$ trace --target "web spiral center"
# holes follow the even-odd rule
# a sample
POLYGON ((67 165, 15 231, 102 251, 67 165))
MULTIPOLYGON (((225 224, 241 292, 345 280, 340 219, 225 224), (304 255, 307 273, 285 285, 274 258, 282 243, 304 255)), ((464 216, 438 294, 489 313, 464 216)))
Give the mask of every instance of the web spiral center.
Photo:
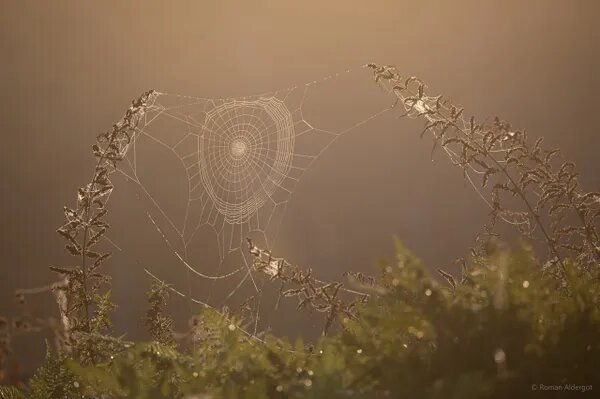
POLYGON ((223 215, 228 223, 235 224, 244 223, 273 196, 288 174, 293 159, 294 143, 294 125, 291 114, 283 102, 275 98, 262 98, 254 101, 243 101, 235 100, 221 104, 207 113, 200 145, 200 168, 202 183, 219 213, 223 215))
POLYGON ((230 145, 230 153, 233 159, 238 160, 244 157, 244 156, 247 152, 248 148, 248 146, 245 140, 240 138, 233 140, 230 145))

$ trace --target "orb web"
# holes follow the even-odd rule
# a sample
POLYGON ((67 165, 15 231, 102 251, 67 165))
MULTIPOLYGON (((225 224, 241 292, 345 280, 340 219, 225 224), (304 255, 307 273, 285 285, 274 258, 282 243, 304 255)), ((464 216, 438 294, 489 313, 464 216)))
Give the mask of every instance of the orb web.
MULTIPOLYGON (((215 99, 157 92, 154 102, 148 106, 127 150, 124 160, 117 167, 125 185, 133 189, 135 200, 125 200, 126 212, 138 212, 143 215, 145 225, 160 242, 147 251, 148 244, 140 244, 149 255, 139 261, 154 277, 173 284, 182 269, 186 271, 182 288, 175 282, 176 292, 192 302, 217 307, 252 303, 249 317, 254 323, 254 333, 258 327, 261 305, 260 296, 269 276, 257 275, 252 269, 246 241, 249 237, 263 248, 275 249, 279 228, 284 218, 286 207, 303 175, 339 137, 360 127, 391 110, 389 98, 373 85, 368 72, 355 69, 351 78, 365 83, 361 93, 371 88, 379 102, 351 98, 349 104, 360 103, 360 108, 370 108, 363 113, 341 107, 337 101, 345 92, 348 83, 344 79, 354 71, 349 70, 305 84, 254 96, 215 99), (205 260, 208 244, 199 239, 210 231, 216 242, 214 262, 205 260), (161 197, 157 189, 180 177, 185 187, 176 193, 169 190, 161 197), (166 258, 155 257, 156 246, 164 246, 166 258), (328 98, 323 85, 334 83, 328 98), (166 162, 176 165, 168 173, 162 164, 166 162)), ((126 226, 120 233, 128 236, 126 226)))
MULTIPOLYGON (((216 107, 207 114, 200 140, 200 170, 203 187, 218 210, 225 217, 225 222, 231 224, 244 223, 271 198, 288 174, 291 167, 294 147, 294 126, 291 114, 283 102, 275 98, 247 101, 230 101, 216 107)), ((194 192, 200 187, 194 187, 194 192)))

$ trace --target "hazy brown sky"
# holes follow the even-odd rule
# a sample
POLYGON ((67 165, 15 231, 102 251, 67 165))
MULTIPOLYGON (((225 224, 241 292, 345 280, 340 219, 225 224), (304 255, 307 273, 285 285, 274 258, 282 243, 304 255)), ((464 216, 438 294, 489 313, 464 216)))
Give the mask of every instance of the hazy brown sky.
MULTIPOLYGON (((3 143, 1 163, 3 264, 0 268, 0 315, 10 311, 12 289, 43 284, 53 278, 46 266, 66 261, 54 229, 62 223, 61 207, 74 201, 75 188, 89 179, 92 163, 90 148, 96 134, 108 129, 121 115, 131 100, 147 89, 209 97, 238 96, 259 93, 301 83, 368 62, 395 64, 403 73, 421 76, 433 92, 443 93, 479 117, 498 115, 535 135, 544 135, 548 146, 562 148, 566 157, 578 163, 586 189, 600 189, 598 158, 600 139, 596 122, 600 84, 600 7, 598 1, 323 1, 116 1, 94 2, 70 1, 5 1, 1 3, 0 22, 1 122, 3 143)), ((309 264, 329 278, 349 269, 368 271, 376 258, 390 254, 393 233, 434 266, 443 264, 464 253, 485 218, 486 210, 455 169, 439 155, 432 164, 427 143, 419 141, 417 124, 374 124, 368 135, 352 134, 337 142, 305 180, 288 209, 288 220, 282 228, 287 255, 303 264, 309 264)), ((114 273, 123 278, 115 286, 116 301, 124 303, 130 294, 139 297, 148 282, 133 265, 121 265, 114 273)), ((138 324, 142 301, 135 300, 122 307, 117 326, 122 330, 138 324)))

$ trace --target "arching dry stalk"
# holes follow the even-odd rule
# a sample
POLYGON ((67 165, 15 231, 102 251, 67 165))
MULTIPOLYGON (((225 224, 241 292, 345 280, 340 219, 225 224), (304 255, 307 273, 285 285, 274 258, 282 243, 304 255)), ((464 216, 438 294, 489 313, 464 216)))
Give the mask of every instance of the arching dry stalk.
POLYGON ((56 292, 65 333, 69 340, 67 347, 84 362, 94 363, 102 354, 102 347, 94 337, 109 327, 110 323, 108 313, 113 307, 108 293, 104 294, 99 293, 100 286, 109 280, 107 276, 99 272, 99 268, 111 253, 101 253, 94 251, 94 247, 100 242, 109 226, 104 219, 107 213, 105 205, 113 189, 110 176, 116 169, 117 163, 123 159, 136 131, 136 127, 145 114, 148 107, 152 105, 157 95, 156 91, 148 91, 132 103, 121 120, 113 126, 112 130, 98 136, 97 142, 92 148, 97 161, 90 183, 78 189, 76 207, 72 209, 65 207, 66 223, 56 231, 67 241, 66 248, 70 255, 80 260, 76 267, 50 267, 53 271, 59 274, 66 283, 56 292))
POLYGON ((327 315, 323 331, 323 336, 327 334, 335 320, 341 317, 356 319, 356 305, 367 300, 368 294, 345 288, 341 282, 324 282, 313 277, 311 269, 304 270, 296 265, 292 265, 284 259, 273 257, 270 251, 261 249, 254 245, 251 239, 248 239, 249 251, 253 258, 252 271, 263 273, 271 280, 277 280, 281 283, 277 305, 282 298, 295 297, 298 301, 297 309, 310 309, 327 315), (342 293, 350 294, 355 298, 351 301, 342 299, 342 293))
POLYGON ((403 116, 426 121, 421 135, 430 133, 434 141, 434 150, 439 147, 445 152, 453 163, 463 169, 465 177, 491 209, 491 227, 501 220, 517 227, 526 237, 541 239, 549 252, 544 269, 567 282, 565 259, 574 259, 583 272, 593 272, 597 277, 600 258, 600 241, 598 231, 598 219, 600 215, 600 192, 584 192, 580 186, 574 164, 570 162, 557 163, 558 150, 547 150, 542 145, 542 137, 532 143, 524 130, 517 130, 497 117, 491 122, 477 123, 474 117, 464 117, 464 110, 439 96, 427 95, 425 83, 416 77, 402 77, 393 66, 383 66, 368 64, 374 75, 375 80, 396 97, 393 107, 400 103, 404 110, 403 116))

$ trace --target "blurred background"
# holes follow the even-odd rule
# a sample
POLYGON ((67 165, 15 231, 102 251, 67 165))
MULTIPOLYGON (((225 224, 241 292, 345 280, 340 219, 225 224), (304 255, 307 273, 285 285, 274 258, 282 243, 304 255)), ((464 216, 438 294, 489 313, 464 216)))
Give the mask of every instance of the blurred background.
MULTIPOLYGON (((90 180, 93 164, 90 148, 97 134, 109 129, 133 99, 148 89, 205 97, 236 97, 271 91, 303 83, 370 62, 396 65, 404 75, 417 75, 427 82, 432 93, 442 93, 479 118, 498 115, 535 136, 544 136, 547 147, 561 147, 564 157, 578 164, 583 186, 590 191, 600 189, 600 138, 595 120, 600 89, 600 3, 594 0, 469 1, 437 2, 392 1, 198 1, 14 2, 4 0, 0 17, 0 117, 3 153, 0 170, 3 263, 0 267, 0 315, 15 315, 14 289, 44 285, 56 279, 47 267, 70 262, 55 231, 63 222, 62 206, 74 204, 76 188, 90 180)), ((345 270, 371 272, 377 259, 392 255, 392 236, 397 236, 432 267, 446 266, 465 253, 487 217, 487 210, 470 187, 464 184, 461 173, 439 153, 431 162, 429 142, 419 140, 420 123, 388 118, 348 134, 332 145, 306 175, 289 204, 281 232, 281 253, 296 263, 313 267, 322 278, 338 278, 345 270)), ((145 308, 144 292, 151 282, 133 260, 107 268, 114 278, 113 295, 119 306, 115 319, 116 330, 132 339, 145 337, 140 320, 145 308)), ((18 340, 17 353, 31 365, 42 358, 44 345, 42 340, 18 340)), ((308 329, 303 318, 293 311, 282 316, 280 334, 289 335, 308 329)), ((184 326, 190 309, 177 301, 172 307, 179 326, 184 326)), ((36 305, 36 313, 56 312, 52 299, 47 297, 36 305)), ((345 96, 346 113, 355 113, 365 100, 345 96)))

